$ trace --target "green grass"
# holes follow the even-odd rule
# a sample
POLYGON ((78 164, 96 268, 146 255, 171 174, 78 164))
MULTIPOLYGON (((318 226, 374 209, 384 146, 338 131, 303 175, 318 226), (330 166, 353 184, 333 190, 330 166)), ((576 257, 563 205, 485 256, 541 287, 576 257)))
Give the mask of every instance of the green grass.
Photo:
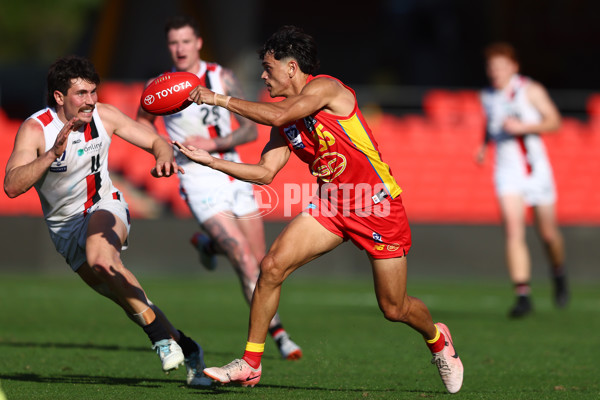
MULTIPOLYGON (((190 389, 185 386, 183 368, 166 376, 160 371, 159 362, 143 332, 127 319, 119 308, 91 291, 75 275, 34 277, 30 276, 0 275, 0 382, 9 400, 24 399, 194 399, 200 396, 221 399, 400 399, 448 398, 421 337, 409 328, 386 321, 377 308, 371 280, 293 279, 285 283, 280 310, 287 329, 304 350, 305 357, 297 362, 287 362, 280 359, 272 342, 267 342, 261 382, 255 389, 221 386, 210 389, 190 389)), ((555 311, 550 300, 550 289, 542 283, 535 286, 535 315, 516 322, 505 317, 512 300, 507 282, 476 281, 430 282, 420 280, 409 283, 409 292, 427 302, 435 320, 447 322, 465 367, 465 380, 461 393, 452 397, 463 399, 600 399, 600 365, 596 357, 600 344, 600 297, 597 283, 581 283, 575 286, 573 300, 568 310, 555 311)), ((151 299, 162 308, 176 325, 202 344, 208 365, 221 365, 241 355, 245 342, 248 312, 235 279, 215 278, 205 274, 194 278, 184 277, 160 278, 153 276, 140 279, 151 299)))

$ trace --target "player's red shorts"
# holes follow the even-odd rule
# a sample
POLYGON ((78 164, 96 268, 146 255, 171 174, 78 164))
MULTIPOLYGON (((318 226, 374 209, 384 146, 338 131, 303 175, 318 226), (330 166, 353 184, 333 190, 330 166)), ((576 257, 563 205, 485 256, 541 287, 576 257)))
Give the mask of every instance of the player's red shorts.
POLYGON ((368 209, 357 212, 344 212, 332 209, 331 205, 328 201, 315 197, 305 211, 313 217, 328 230, 346 240, 350 239, 359 249, 365 249, 374 259, 384 259, 405 256, 411 247, 411 232, 401 198, 400 195, 394 199, 386 199, 368 209))

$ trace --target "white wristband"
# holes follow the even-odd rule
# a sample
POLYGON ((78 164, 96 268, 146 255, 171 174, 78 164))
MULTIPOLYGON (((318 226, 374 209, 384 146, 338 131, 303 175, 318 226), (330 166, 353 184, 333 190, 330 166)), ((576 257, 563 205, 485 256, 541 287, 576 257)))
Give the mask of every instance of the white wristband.
POLYGON ((219 94, 215 94, 214 100, 216 105, 221 106, 219 107, 227 108, 228 105, 231 98, 231 96, 227 96, 219 94))

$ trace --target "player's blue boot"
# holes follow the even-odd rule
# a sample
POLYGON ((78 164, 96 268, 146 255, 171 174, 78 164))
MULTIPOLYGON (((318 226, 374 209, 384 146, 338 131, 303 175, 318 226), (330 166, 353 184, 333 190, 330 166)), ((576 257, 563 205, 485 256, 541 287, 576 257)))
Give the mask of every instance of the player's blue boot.
POLYGON ((187 377, 186 381, 189 386, 212 386, 212 379, 206 376, 203 371, 206 366, 203 359, 203 349, 198 343, 194 342, 197 347, 197 351, 195 351, 188 357, 185 358, 185 364, 187 372, 187 377))
POLYGON ((202 233, 198 232, 191 237, 190 243, 195 247, 199 254, 201 264, 208 270, 211 271, 215 270, 217 267, 217 259, 215 253, 211 251, 209 247, 211 240, 208 236, 202 233))

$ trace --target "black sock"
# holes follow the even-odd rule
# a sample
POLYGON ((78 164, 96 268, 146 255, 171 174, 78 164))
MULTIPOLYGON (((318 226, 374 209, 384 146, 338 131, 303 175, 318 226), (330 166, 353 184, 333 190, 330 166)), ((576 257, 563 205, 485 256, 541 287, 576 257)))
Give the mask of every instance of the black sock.
POLYGON ((159 321, 157 317, 153 322, 143 327, 143 329, 148 336, 150 340, 153 344, 161 340, 168 339, 172 338, 164 327, 159 321))
POLYGON ((276 331, 283 330, 283 326, 280 324, 278 324, 271 328, 269 328, 269 333, 272 337, 273 336, 278 332, 276 331))
POLYGON ((560 265, 561 266, 554 266, 552 269, 552 275, 555 279, 558 278, 564 278, 565 276, 565 270, 564 266, 560 265))
POLYGON ((198 351, 198 348, 195 342, 190 338, 185 335, 182 331, 178 330, 179 334, 180 334, 180 338, 177 342, 181 348, 186 358, 196 351, 198 351))

